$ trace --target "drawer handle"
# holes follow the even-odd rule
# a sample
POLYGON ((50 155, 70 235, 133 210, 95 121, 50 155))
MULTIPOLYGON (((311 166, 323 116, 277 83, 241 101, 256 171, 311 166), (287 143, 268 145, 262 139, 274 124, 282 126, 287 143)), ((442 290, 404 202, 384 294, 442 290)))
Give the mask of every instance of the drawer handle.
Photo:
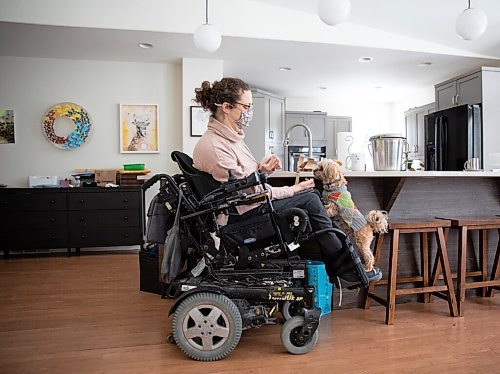
POLYGON ((57 202, 54 200, 50 200, 51 205, 52 204, 55 204, 57 202))
POLYGON ((129 236, 128 232, 127 234, 126 232, 124 235, 125 238, 128 238, 129 236))
POLYGON ((56 238, 56 236, 51 236, 50 238, 51 240, 55 240, 56 238))
POLYGON ((123 218, 124 220, 128 220, 128 216, 124 216, 123 218))
POLYGON ((123 199, 124 204, 125 203, 128 203, 129 201, 129 200, 125 198, 126 199, 123 199))
POLYGON ((80 221, 84 222, 82 221, 85 221, 85 219, 86 218, 82 217, 81 216, 80 221))
POLYGON ((83 199, 81 199, 80 202, 82 204, 86 201, 83 199))
POLYGON ((85 233, 84 235, 83 233, 81 236, 81 239, 85 239, 86 237, 85 233))
POLYGON ((55 223, 56 221, 56 219, 55 218, 51 218, 50 221, 50 222, 55 223))

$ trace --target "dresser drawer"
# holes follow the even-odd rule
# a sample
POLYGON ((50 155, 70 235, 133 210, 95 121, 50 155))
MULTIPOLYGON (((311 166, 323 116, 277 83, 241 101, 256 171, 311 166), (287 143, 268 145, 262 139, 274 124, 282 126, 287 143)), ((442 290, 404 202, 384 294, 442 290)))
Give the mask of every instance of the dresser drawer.
POLYGON ((44 212, 18 212, 12 213, 9 220, 7 221, 6 226, 9 229, 22 230, 35 229, 61 229, 66 230, 67 226, 67 213, 63 211, 48 211, 44 212))
POLYGON ((15 247, 19 249, 35 249, 39 248, 41 249, 60 248, 67 247, 68 241, 67 229, 47 229, 45 230, 13 230, 13 237, 15 241, 15 247))
POLYGON ((69 194, 69 201, 68 205, 70 210, 85 210, 89 209, 93 210, 104 209, 140 209, 140 200, 141 196, 140 193, 131 191, 112 191, 110 192, 80 193, 78 192, 69 194))
POLYGON ((71 229, 70 232, 70 247, 110 246, 134 245, 142 243, 142 233, 138 227, 120 227, 122 228, 114 227, 116 228, 102 229, 95 228, 71 229))
POLYGON ((72 229, 76 228, 80 229, 84 227, 113 227, 132 226, 136 226, 139 231, 140 227, 140 217, 137 210, 83 210, 79 211, 69 211, 69 224, 72 229))
POLYGON ((33 190, 27 189, 25 190, 2 194, 0 196, 0 212, 13 211, 29 211, 66 210, 66 194, 64 191, 56 192, 34 189, 33 190))

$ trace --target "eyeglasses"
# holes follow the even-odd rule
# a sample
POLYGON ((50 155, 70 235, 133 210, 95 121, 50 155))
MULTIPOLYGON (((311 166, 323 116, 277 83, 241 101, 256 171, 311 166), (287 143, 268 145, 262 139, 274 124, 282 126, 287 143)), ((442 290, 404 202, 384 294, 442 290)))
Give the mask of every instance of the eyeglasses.
POLYGON ((249 109, 253 108, 253 103, 247 104, 242 103, 238 102, 235 102, 235 104, 239 104, 243 106, 244 109, 248 111, 249 109))

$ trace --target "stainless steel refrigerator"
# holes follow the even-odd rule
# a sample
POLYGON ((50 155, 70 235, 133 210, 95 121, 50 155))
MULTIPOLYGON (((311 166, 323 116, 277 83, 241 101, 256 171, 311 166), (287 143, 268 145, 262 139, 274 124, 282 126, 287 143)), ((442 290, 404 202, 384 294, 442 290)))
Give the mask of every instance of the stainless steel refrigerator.
POLYGON ((480 159, 480 164, 481 170, 483 165, 482 154, 482 140, 481 105, 463 105, 428 114, 424 117, 425 125, 425 164, 426 170, 457 171, 464 169, 464 164, 468 159, 476 157, 480 159))

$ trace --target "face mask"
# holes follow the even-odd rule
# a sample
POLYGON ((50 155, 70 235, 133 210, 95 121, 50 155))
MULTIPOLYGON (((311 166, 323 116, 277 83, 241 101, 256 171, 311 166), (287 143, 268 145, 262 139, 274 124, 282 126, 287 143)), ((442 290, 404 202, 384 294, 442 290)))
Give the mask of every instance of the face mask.
POLYGON ((249 108, 248 110, 244 112, 237 108, 237 109, 241 111, 241 115, 240 119, 236 120, 235 122, 238 127, 242 129, 247 128, 249 125, 253 117, 253 108, 249 108))

